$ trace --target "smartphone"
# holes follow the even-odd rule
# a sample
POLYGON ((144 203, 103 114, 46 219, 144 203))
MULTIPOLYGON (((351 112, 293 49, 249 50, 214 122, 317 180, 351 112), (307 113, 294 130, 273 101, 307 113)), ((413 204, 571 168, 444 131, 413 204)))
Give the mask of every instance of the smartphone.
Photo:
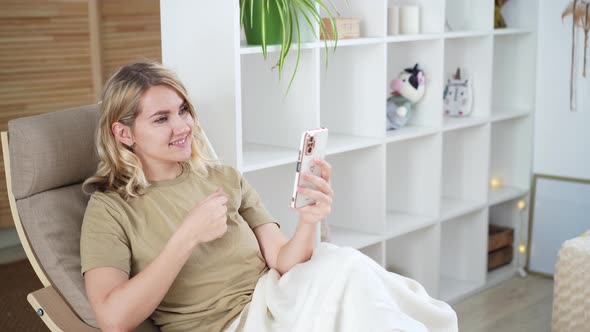
POLYGON ((321 168, 313 162, 314 158, 324 159, 327 144, 328 134, 328 129, 323 127, 317 129, 305 131, 302 135, 301 140, 298 159, 296 164, 296 168, 293 192, 293 195, 291 199, 291 207, 298 208, 311 204, 315 204, 315 200, 305 195, 298 193, 296 189, 300 186, 315 189, 315 185, 303 179, 301 175, 305 173, 310 173, 321 177, 321 168))

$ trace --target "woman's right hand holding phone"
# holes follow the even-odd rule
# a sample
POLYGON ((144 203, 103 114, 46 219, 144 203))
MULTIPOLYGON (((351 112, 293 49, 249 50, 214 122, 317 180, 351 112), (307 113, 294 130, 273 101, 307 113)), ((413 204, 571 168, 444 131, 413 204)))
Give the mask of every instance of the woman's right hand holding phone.
POLYGON ((216 192, 208 196, 197 204, 187 215, 181 225, 177 230, 185 241, 189 241, 191 247, 195 247, 201 243, 206 243, 222 237, 227 231, 227 205, 228 198, 222 188, 218 188, 216 192))

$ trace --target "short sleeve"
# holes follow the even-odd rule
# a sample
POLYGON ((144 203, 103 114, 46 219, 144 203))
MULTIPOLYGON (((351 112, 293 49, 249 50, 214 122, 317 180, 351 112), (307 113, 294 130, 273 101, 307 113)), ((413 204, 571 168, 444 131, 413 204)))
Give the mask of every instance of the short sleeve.
POLYGON ((240 173, 236 171, 240 180, 241 192, 241 203, 238 212, 246 221, 249 225, 251 229, 253 229, 258 226, 269 223, 276 223, 280 228, 280 224, 274 219, 263 205, 257 192, 240 173))
POLYGON ((126 216, 123 215, 110 204, 106 202, 104 197, 99 197, 96 192, 91 198, 86 209, 82 225, 80 241, 81 269, 82 275, 89 270, 100 267, 111 267, 119 269, 129 274, 131 254, 129 242, 121 223, 125 220, 126 216))

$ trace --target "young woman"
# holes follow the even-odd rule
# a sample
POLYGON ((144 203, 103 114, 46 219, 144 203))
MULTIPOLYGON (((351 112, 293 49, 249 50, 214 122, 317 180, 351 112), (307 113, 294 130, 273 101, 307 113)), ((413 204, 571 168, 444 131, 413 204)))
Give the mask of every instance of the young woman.
POLYGON ((299 188, 300 192, 315 199, 317 203, 296 210, 299 218, 295 234, 288 241, 280 230, 278 224, 266 210, 256 192, 236 170, 208 159, 200 125, 185 89, 174 73, 158 64, 138 63, 122 68, 108 80, 102 94, 101 112, 96 143, 100 161, 96 174, 84 182, 84 190, 91 195, 83 221, 81 237, 81 262, 87 295, 101 329, 108 331, 129 331, 149 317, 164 331, 256 331, 416 331, 457 332, 457 316, 447 304, 431 298, 419 283, 387 271, 358 251, 322 243, 314 250, 313 241, 317 224, 330 214, 334 192, 330 185, 331 167, 326 161, 316 160, 322 176, 304 175, 318 190, 299 188))
POLYGON ((329 184, 331 168, 327 162, 318 159, 317 164, 322 170, 322 177, 305 175, 319 190, 300 188, 300 192, 316 199, 317 203, 297 210, 299 219, 295 235, 288 241, 261 202, 256 192, 234 168, 215 164, 206 158, 205 148, 195 110, 184 87, 174 73, 158 64, 138 63, 122 68, 108 80, 102 93, 101 114, 96 142, 100 161, 96 174, 83 184, 87 192, 93 192, 85 214, 81 237, 81 259, 87 294, 99 325, 104 330, 130 330, 149 317, 164 331, 220 331, 239 315, 250 301, 258 279, 271 268, 285 274, 293 265, 310 260, 316 224, 330 214, 333 192, 329 184))

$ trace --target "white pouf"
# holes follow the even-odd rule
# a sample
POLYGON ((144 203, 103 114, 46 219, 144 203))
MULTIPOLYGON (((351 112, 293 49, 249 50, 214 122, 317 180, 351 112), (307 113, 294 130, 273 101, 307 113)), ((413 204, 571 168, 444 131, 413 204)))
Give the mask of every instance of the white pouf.
POLYGON ((590 318, 590 231, 584 235, 564 242, 560 249, 556 265, 556 272, 554 278, 554 293, 552 319, 552 332, 583 331, 588 331, 588 326, 590 318))

